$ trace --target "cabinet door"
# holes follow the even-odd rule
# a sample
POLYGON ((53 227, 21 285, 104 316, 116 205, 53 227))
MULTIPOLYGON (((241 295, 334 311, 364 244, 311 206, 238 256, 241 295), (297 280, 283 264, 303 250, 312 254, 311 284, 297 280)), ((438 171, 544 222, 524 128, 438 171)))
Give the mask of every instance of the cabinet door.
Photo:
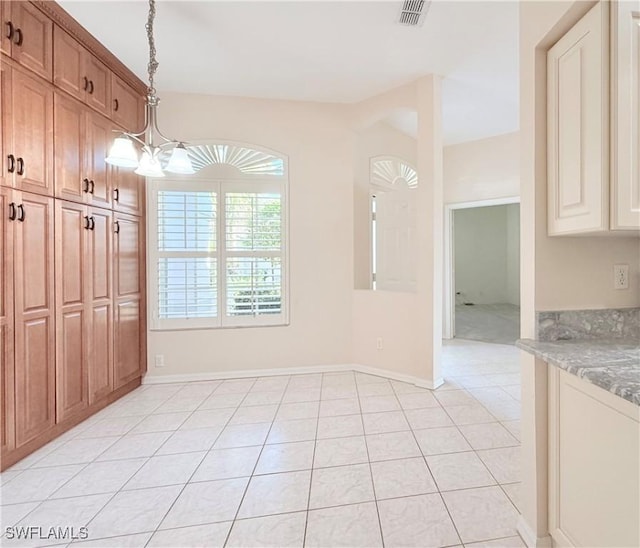
POLYGON ((15 438, 14 423, 15 419, 14 398, 14 325, 13 293, 13 231, 16 221, 9 218, 9 214, 14 211, 13 196, 13 191, 7 188, 0 188, 0 206, 1 210, 0 225, 0 364, 0 409, 1 413, 0 426, 0 450, 2 454, 15 448, 15 438))
POLYGON ((112 289, 112 213, 107 210, 92 207, 89 211, 92 222, 92 228, 89 234, 90 241, 89 248, 89 255, 91 263, 91 280, 89 297, 91 318, 91 344, 89 362, 89 404, 93 403, 113 392, 113 312, 112 289))
POLYGON ((142 349, 142 279, 141 265, 143 260, 142 239, 143 234, 142 219, 130 215, 114 214, 114 289, 115 311, 114 357, 115 389, 140 376, 143 367, 142 358, 143 354, 142 349))
POLYGON ((17 191, 14 201, 19 205, 18 220, 14 226, 14 303, 15 325, 15 379, 16 447, 20 446, 32 440, 52 427, 55 421, 55 360, 54 327, 55 306, 54 299, 54 231, 53 198, 17 191))
MULTIPOLYGON (((10 56, 12 48, 12 40, 8 34, 8 24, 11 20, 10 11, 11 2, 4 1, 0 1, 0 23, 2 24, 2 28, 0 32, 0 52, 10 56)), ((10 23, 13 27, 13 22, 10 23)))
POLYGON ((51 86, 14 69, 12 76, 12 124, 13 146, 18 164, 15 175, 15 186, 22 190, 42 194, 53 195, 53 90, 51 86))
POLYGON ((601 1, 593 8, 566 34, 550 49, 547 56, 548 89, 548 231, 550 235, 571 234, 606 231, 609 225, 608 204, 609 187, 608 90, 608 11, 601 1))
POLYGON ((55 27, 54 32, 54 61, 53 78, 54 84, 70 94, 80 100, 84 100, 86 91, 88 88, 88 78, 85 73, 84 64, 85 49, 73 38, 59 27, 55 27))
POLYGON ((52 80, 52 67, 53 63, 52 46, 52 37, 53 23, 49 18, 29 2, 28 1, 11 2, 11 20, 15 30, 15 34, 12 46, 11 56, 22 65, 42 77, 50 81, 52 80))
POLYGON ((85 166, 83 155, 85 148, 85 114, 83 106, 79 103, 61 94, 55 94, 54 123, 55 138, 54 151, 55 195, 61 198, 78 202, 85 202, 90 188, 88 171, 85 166))
POLYGON ((135 215, 142 215, 144 204, 144 178, 135 174, 133 170, 112 166, 111 173, 112 178, 114 210, 135 215))
POLYGON ((12 70, 6 63, 0 63, 0 170, 0 186, 13 186, 14 176, 9 170, 15 171, 15 164, 9 160, 9 155, 15 158, 13 149, 12 128, 12 115, 11 111, 12 107, 11 95, 12 91, 12 70))
POLYGON ((85 61, 86 71, 89 81, 89 87, 87 91, 86 100, 87 104, 103 114, 109 115, 111 107, 110 101, 111 95, 111 73, 107 67, 88 52, 85 53, 85 61))
POLYGON ((89 111, 87 115, 86 158, 86 176, 91 180, 89 198, 89 202, 94 205, 105 207, 110 207, 112 197, 110 172, 105 161, 112 140, 114 135, 111 130, 112 127, 110 121, 95 113, 89 111))
POLYGON ((640 0, 611 3, 613 21, 612 26, 614 37, 612 44, 612 79, 613 85, 612 110, 613 114, 612 127, 613 150, 612 165, 612 229, 633 230, 640 230, 640 0))
POLYGON ((119 126, 130 132, 136 132, 141 131, 144 122, 143 115, 142 101, 135 91, 116 76, 112 75, 111 87, 112 91, 111 112, 111 119, 119 126))
POLYGON ((85 205, 59 200, 55 200, 55 280, 56 314, 56 419, 58 423, 73 416, 84 409, 88 404, 88 368, 90 327, 87 306, 87 287, 90 281, 90 265, 88 249, 90 221, 85 205))

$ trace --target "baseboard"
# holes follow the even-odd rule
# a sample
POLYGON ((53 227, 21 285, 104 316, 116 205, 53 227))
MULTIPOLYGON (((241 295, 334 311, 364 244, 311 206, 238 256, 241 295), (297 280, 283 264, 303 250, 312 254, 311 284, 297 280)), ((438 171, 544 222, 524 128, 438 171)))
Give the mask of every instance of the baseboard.
POLYGON ((517 524, 517 530, 528 548, 552 548, 552 539, 550 535, 547 535, 543 537, 537 537, 534 531, 529 526, 522 515, 520 515, 517 524))
POLYGON ((297 367, 287 367, 267 369, 258 369, 222 372, 212 372, 175 375, 145 375, 142 381, 142 385, 211 381, 241 378, 322 373, 355 371, 415 385, 419 387, 432 390, 441 386, 444 382, 442 378, 438 378, 434 383, 412 376, 394 372, 379 368, 358 364, 340 364, 336 365, 324 365, 297 367))

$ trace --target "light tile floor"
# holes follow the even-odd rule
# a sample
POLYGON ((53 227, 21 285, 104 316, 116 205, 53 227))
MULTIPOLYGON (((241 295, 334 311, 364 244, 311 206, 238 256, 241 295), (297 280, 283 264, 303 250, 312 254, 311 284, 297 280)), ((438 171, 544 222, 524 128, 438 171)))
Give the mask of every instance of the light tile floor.
MULTIPOLYGON (((242 546, 394 547, 399 546, 524 546, 515 531, 520 477, 519 432, 520 405, 518 353, 514 347, 457 340, 445 345, 443 355, 446 384, 434 392, 380 377, 351 372, 302 375, 164 385, 144 385, 2 474, 1 511, 2 534, 7 526, 87 526, 90 540, 72 545, 133 547, 242 546)), ((4 536, 2 546, 67 545, 69 541, 16 542, 4 536)))

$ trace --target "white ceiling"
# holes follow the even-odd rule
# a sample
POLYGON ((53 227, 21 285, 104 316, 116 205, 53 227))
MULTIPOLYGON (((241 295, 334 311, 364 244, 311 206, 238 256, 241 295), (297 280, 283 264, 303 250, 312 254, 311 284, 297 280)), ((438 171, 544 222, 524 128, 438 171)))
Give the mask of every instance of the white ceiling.
MULTIPOLYGON (((403 27, 395 23, 402 1, 182 1, 158 0, 155 30, 159 68, 156 79, 158 92, 169 91, 343 103, 356 102, 411 81, 424 74, 435 73, 443 75, 443 119, 446 144, 452 144, 518 130, 518 7, 516 1, 467 1, 437 0, 432 3, 423 26, 418 28, 403 27)), ((143 1, 90 1, 58 0, 62 6, 140 77, 145 81, 148 51, 144 27, 147 15, 147 3, 143 1)), ((388 122, 409 134, 415 133, 415 113, 393 116, 388 122)))

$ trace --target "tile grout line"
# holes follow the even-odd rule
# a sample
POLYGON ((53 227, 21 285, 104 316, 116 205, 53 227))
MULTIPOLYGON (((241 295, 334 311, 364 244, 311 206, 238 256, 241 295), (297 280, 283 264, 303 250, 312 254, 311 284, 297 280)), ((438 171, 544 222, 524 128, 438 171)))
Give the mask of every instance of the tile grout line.
MULTIPOLYGON (((291 381, 291 376, 289 376, 276 410, 274 417, 266 434, 256 461, 251 474, 249 477, 241 498, 235 513, 233 520, 231 520, 231 525, 223 543, 222 546, 226 546, 229 541, 235 524, 238 519, 238 516, 241 508, 254 476, 268 438, 273 427, 273 424, 282 405, 282 400, 291 381)), ((252 387, 254 386, 258 379, 257 377, 252 387)))
POLYGON ((322 402, 322 395, 324 384, 325 374, 322 372, 320 380, 320 399, 318 402, 318 414, 316 418, 316 423, 314 439, 314 445, 311 466, 311 471, 309 481, 309 491, 307 499, 307 504, 302 543, 303 548, 306 546, 310 508, 311 492, 312 492, 314 468, 318 437, 320 414, 320 409, 322 402))
MULTIPOLYGON (((445 502, 441 492, 440 487, 436 481, 434 476, 429 466, 425 455, 418 441, 413 428, 409 421, 404 408, 392 383, 391 388, 406 421, 410 428, 411 433, 415 442, 419 449, 426 467, 437 490, 437 493, 446 511, 453 526, 460 544, 462 544, 462 538, 451 513, 445 502)), ((429 390, 428 392, 438 404, 440 408, 444 408, 434 394, 435 390, 429 390)))
MULTIPOLYGON (((384 532, 382 526, 379 507, 376 492, 371 460, 366 433, 364 427, 364 423, 360 393, 358 381, 356 375, 354 375, 358 402, 360 409, 360 414, 363 431, 363 436, 367 453, 367 462, 370 474, 374 500, 380 533, 380 536, 383 548, 385 548, 385 543, 384 532)), ((393 388, 390 382, 389 383, 393 392, 393 388)))

